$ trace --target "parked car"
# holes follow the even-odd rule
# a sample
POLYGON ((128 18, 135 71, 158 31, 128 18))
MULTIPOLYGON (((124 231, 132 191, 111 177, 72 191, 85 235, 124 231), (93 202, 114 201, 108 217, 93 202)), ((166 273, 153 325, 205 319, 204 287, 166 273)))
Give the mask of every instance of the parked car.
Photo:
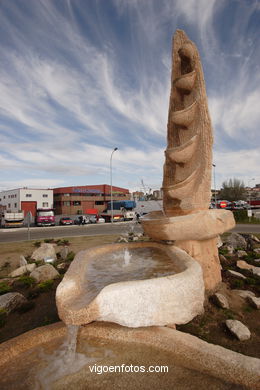
POLYGON ((105 223, 105 219, 103 217, 99 217, 97 221, 97 223, 105 223))
POLYGON ((73 220, 69 217, 64 217, 60 218, 59 224, 62 225, 71 225, 73 224, 73 220))

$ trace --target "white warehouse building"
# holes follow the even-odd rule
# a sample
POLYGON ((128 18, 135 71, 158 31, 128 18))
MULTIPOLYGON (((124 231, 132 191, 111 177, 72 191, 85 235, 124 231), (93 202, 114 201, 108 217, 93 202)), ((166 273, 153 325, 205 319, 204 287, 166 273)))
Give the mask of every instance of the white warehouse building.
POLYGON ((1 209, 11 212, 15 212, 24 211, 24 216, 30 211, 34 217, 37 209, 53 209, 53 189, 34 189, 25 187, 21 188, 10 190, 0 192, 0 203, 1 209))

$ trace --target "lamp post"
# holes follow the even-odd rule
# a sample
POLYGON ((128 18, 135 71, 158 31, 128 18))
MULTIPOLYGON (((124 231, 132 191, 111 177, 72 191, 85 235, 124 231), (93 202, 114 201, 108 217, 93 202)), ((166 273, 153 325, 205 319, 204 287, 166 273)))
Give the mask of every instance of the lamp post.
POLYGON ((111 196, 110 200, 111 208, 111 223, 113 223, 113 201, 112 184, 112 159, 114 152, 118 150, 118 149, 119 148, 115 147, 112 152, 111 154, 110 161, 110 188, 111 192, 110 196, 111 196))
POLYGON ((216 180, 215 171, 216 165, 214 164, 212 164, 213 168, 214 180, 214 196, 215 208, 217 208, 216 192, 216 180))

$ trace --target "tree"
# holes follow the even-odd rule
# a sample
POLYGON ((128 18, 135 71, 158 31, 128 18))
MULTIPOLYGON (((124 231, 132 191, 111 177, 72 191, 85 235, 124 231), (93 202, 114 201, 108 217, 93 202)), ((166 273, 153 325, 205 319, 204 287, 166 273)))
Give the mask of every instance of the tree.
POLYGON ((224 199, 230 201, 246 200, 247 195, 244 182, 239 180, 240 179, 233 178, 235 179, 228 179, 230 180, 222 182, 222 187, 220 191, 219 196, 220 199, 224 199))

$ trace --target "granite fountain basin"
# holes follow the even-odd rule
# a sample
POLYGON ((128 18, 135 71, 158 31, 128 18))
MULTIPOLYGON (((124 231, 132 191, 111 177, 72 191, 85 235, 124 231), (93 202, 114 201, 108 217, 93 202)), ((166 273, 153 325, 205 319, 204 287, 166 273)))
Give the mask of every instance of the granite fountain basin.
POLYGON ((135 327, 157 325, 157 326, 187 323, 197 315, 203 313, 204 293, 204 285, 201 266, 190 256, 184 251, 173 246, 162 245, 154 242, 140 242, 136 243, 105 245, 79 252, 71 264, 56 292, 56 300, 59 316, 66 324, 79 325, 85 324, 95 321, 107 321, 130 327, 135 327), (113 267, 121 262, 121 271, 113 276, 113 267), (135 251, 138 262, 134 260, 135 251), (146 252, 140 256, 140 251, 146 252), (121 260, 116 257, 121 254, 121 260))
POLYGON ((62 344, 66 341, 67 330, 65 324, 59 323, 35 329, 8 341, 0 345, 0 365, 1 373, 0 384, 1 390, 39 390, 110 389, 144 389, 213 390, 231 390, 260 389, 260 360, 231 351, 219 346, 210 344, 194 336, 164 327, 129 328, 109 323, 96 322, 81 327, 78 336, 76 353, 84 359, 84 366, 72 363, 73 369, 62 366, 62 362, 55 360, 55 356, 59 356, 62 344), (150 367, 167 367, 167 371, 148 372, 150 367), (118 367, 114 370, 108 370, 109 367, 118 367))

